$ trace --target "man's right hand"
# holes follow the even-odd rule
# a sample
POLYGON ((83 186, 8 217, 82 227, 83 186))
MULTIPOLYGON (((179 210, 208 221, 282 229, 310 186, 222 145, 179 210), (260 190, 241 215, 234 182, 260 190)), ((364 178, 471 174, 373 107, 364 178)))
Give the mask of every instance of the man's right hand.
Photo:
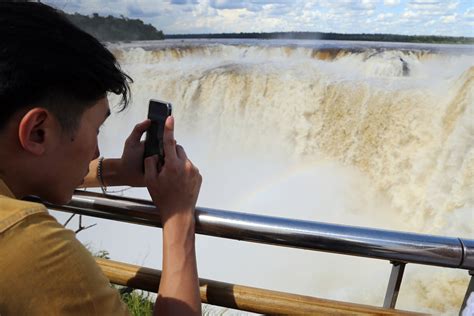
POLYGON ((192 216, 194 219, 194 211, 200 188, 202 178, 197 169, 188 158, 183 148, 176 144, 174 137, 174 118, 170 116, 166 120, 163 138, 164 142, 165 162, 163 166, 158 166, 159 160, 157 155, 149 157, 145 159, 145 182, 154 204, 158 207, 163 225, 163 228, 171 218, 175 217, 192 216))

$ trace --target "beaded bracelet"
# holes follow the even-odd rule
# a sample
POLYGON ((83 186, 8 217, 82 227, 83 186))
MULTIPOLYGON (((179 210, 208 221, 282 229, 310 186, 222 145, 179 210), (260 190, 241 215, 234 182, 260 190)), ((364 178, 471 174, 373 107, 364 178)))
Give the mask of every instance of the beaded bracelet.
POLYGON ((100 157, 98 161, 97 170, 97 176, 99 180, 101 189, 104 195, 107 191, 107 187, 105 185, 103 178, 103 163, 104 157, 100 157))

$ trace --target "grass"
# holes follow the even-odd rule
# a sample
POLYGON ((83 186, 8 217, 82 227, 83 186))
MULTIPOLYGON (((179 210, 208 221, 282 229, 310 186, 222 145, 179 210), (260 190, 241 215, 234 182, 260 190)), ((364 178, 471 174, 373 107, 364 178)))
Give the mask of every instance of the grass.
POLYGON ((154 304, 151 300, 151 295, 147 292, 136 290, 134 290, 129 293, 125 293, 121 294, 121 298, 127 305, 131 315, 136 316, 151 316, 153 313, 154 304))

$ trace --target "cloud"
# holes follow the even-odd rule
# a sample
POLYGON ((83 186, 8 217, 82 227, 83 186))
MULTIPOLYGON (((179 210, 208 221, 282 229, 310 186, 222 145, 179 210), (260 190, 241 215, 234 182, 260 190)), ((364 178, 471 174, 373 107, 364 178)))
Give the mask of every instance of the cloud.
POLYGON ((454 15, 448 15, 441 17, 441 22, 447 24, 456 22, 457 18, 457 14, 452 14, 454 15))
POLYGON ((432 16, 443 16, 456 13, 454 11, 458 9, 459 3, 458 1, 444 1, 422 0, 412 0, 405 9, 405 13, 408 12, 416 12, 418 16, 423 16, 427 17, 432 16))
POLYGON ((400 0, 384 0, 384 5, 389 6, 396 6, 400 4, 400 0))
POLYGON ((276 7, 285 6, 290 11, 294 4, 292 0, 210 0, 209 5, 213 8, 220 10, 247 9, 246 10, 255 12, 263 10, 265 8, 269 8, 267 9, 272 10, 276 7))
POLYGON ((268 6, 268 15, 270 16, 279 17, 287 15, 291 15, 294 11, 291 7, 281 4, 273 4, 268 6))
POLYGON ((474 7, 470 8, 464 13, 464 17, 468 20, 470 20, 474 21, 474 7))
POLYGON ((186 33, 255 32, 292 31, 314 31, 348 33, 382 33, 452 35, 473 36, 474 16, 474 8, 471 0, 301 0, 99 0, 42 0, 68 12, 77 12, 90 15, 94 12, 104 15, 125 16, 142 19, 146 23, 150 23, 167 34, 186 33))
POLYGON ((459 1, 452 1, 450 2, 449 2, 447 7, 448 7, 449 10, 452 10, 457 9, 460 3, 459 1))
POLYGON ((391 19, 395 16, 394 15, 393 13, 382 13, 378 15, 377 16, 374 21, 380 21, 378 22, 389 20, 387 19, 391 19))
POLYGON ((171 0, 170 3, 175 5, 179 5, 194 4, 199 4, 199 1, 197 0, 171 0))
POLYGON ((429 20, 423 24, 425 25, 423 26, 430 26, 434 25, 438 23, 437 21, 433 19, 434 20, 429 20))
POLYGON ((413 0, 409 2, 408 7, 411 8, 409 9, 426 11, 431 10, 440 11, 438 10, 454 9, 457 7, 458 3, 457 1, 443 1, 423 0, 413 0))
POLYGON ((427 6, 437 5, 440 4, 440 1, 426 0, 411 0, 410 3, 410 5, 427 6))
POLYGON ((211 0, 209 4, 213 8, 222 10, 223 9, 241 9, 246 8, 246 4, 244 1, 230 0, 211 0))
POLYGON ((161 15, 160 11, 159 11, 154 8, 147 7, 143 8, 143 7, 136 3, 132 4, 130 4, 126 6, 127 11, 127 16, 137 18, 147 18, 156 17, 161 15))
POLYGON ((377 2, 378 1, 372 0, 342 0, 338 1, 327 1, 322 3, 323 6, 330 7, 335 9, 352 10, 369 10, 374 9, 377 2))

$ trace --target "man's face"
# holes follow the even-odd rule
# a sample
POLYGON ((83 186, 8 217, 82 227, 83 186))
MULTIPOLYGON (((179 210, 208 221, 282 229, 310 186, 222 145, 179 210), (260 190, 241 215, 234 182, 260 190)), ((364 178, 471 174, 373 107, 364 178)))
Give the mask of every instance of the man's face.
POLYGON ((105 97, 84 112, 80 120, 77 130, 72 132, 62 131, 57 143, 54 160, 55 164, 51 174, 52 176, 49 182, 51 195, 44 198, 51 202, 59 204, 67 203, 71 199, 74 189, 78 187, 83 181, 89 170, 89 163, 94 159, 99 158, 98 139, 98 133, 101 126, 110 113, 109 106, 107 99, 105 97))

